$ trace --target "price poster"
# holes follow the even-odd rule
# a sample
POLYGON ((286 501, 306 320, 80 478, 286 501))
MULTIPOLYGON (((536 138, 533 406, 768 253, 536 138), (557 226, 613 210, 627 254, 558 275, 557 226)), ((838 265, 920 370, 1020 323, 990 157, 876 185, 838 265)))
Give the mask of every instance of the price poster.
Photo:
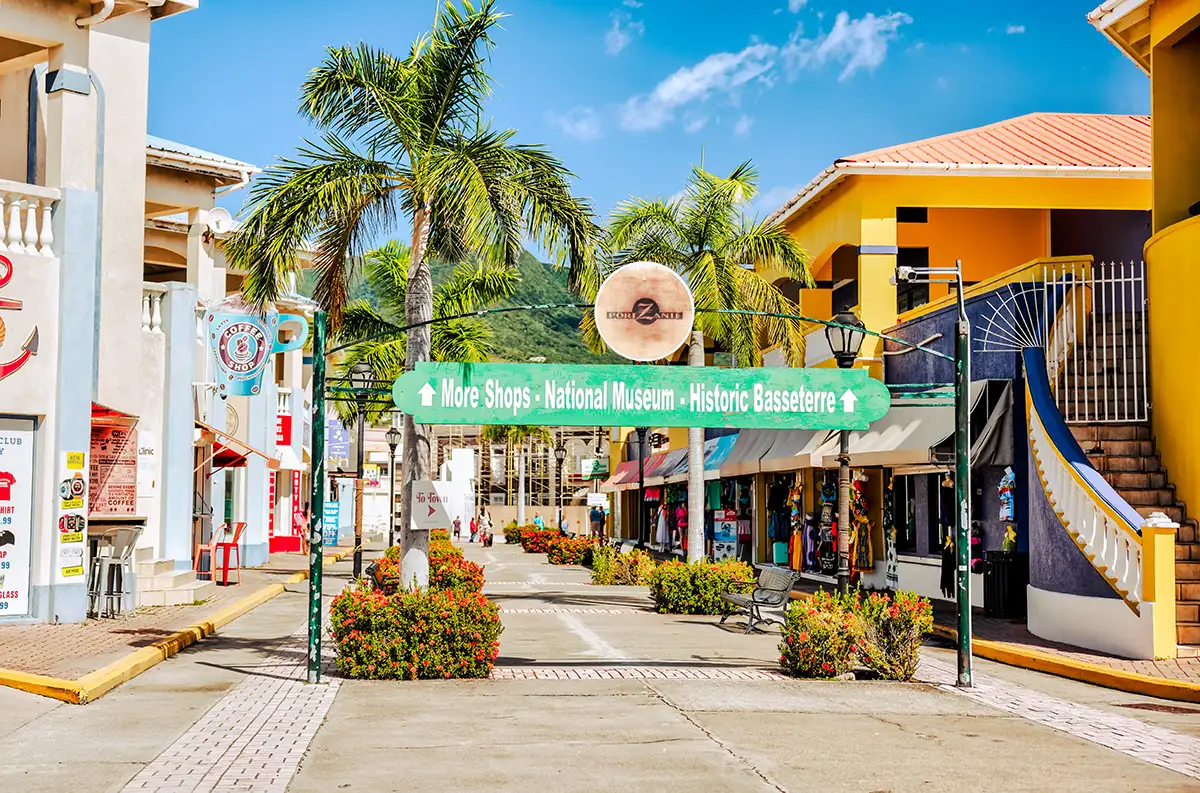
POLYGON ((93 426, 91 438, 91 447, 89 500, 91 513, 110 515, 132 515, 136 513, 138 460, 137 431, 133 428, 110 426, 93 426))
POLYGON ((87 457, 83 451, 64 453, 60 462, 58 491, 55 495, 58 508, 57 529, 57 550, 55 562, 56 577, 59 582, 78 583, 84 579, 87 529, 88 501, 87 457))
POLYGON ((32 506, 35 433, 33 420, 17 419, 0 419, 0 616, 20 616, 29 614, 29 577, 32 536, 32 506))

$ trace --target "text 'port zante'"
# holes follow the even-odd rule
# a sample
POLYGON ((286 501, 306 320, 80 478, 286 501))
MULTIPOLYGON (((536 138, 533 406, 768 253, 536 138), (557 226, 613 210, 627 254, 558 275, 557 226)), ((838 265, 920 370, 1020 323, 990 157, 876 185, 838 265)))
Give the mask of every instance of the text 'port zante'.
POLYGON ((861 429, 885 414, 891 401, 885 386, 859 370, 762 368, 728 369, 655 366, 587 366, 516 364, 460 364, 424 363, 397 379, 393 392, 397 406, 423 424, 539 424, 553 426, 720 426, 786 429, 861 429))

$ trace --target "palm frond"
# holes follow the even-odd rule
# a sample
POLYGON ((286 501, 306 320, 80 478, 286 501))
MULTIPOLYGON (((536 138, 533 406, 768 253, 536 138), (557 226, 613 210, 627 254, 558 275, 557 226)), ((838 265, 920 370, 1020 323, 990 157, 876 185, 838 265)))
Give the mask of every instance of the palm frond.
POLYGON ((434 317, 452 316, 492 306, 512 296, 520 282, 520 274, 518 270, 494 263, 481 262, 475 265, 464 263, 455 268, 450 280, 438 288, 434 296, 434 317))
POLYGON ((459 319, 439 323, 431 327, 431 358, 436 361, 471 363, 484 363, 491 359, 495 349, 491 342, 493 335, 492 331, 480 321, 471 319, 459 319))

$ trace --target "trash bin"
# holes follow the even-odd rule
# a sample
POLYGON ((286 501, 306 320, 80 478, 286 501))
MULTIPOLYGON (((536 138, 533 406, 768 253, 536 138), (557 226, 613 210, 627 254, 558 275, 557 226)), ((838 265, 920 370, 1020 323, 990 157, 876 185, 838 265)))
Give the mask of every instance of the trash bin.
POLYGON ((984 557, 984 610, 986 615, 1004 618, 1024 620, 1026 616, 1027 588, 1029 579, 1028 554, 1024 552, 1006 551, 987 551, 984 557))

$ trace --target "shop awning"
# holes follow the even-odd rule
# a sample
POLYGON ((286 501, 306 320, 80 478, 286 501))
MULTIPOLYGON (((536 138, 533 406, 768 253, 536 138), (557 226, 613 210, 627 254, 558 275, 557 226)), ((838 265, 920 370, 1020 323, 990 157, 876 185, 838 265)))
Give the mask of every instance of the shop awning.
POLYGON ((744 429, 739 432, 736 441, 720 469, 720 477, 730 477, 758 473, 761 459, 775 442, 780 430, 744 429))
MULTIPOLYGON (((644 460, 641 473, 644 484, 649 485, 649 477, 659 473, 666 463, 671 452, 660 452, 652 455, 644 460)), ((617 484, 613 489, 620 491, 636 489, 639 483, 639 472, 636 459, 633 463, 631 475, 617 484)))
POLYGON ((599 486, 599 491, 610 492, 616 490, 616 486, 626 479, 631 473, 636 481, 638 460, 621 462, 611 476, 599 486))
MULTIPOLYGON (((934 454, 934 448, 940 446, 953 436, 955 428, 955 415, 953 406, 924 407, 893 404, 888 413, 865 431, 851 431, 849 446, 851 467, 892 467, 929 465, 946 462, 934 454)), ((838 443, 837 432, 831 437, 814 456, 826 468, 837 467, 838 443)), ((973 411, 987 385, 987 381, 971 382, 971 402, 973 411)))
MULTIPOLYGON (((256 455, 264 459, 269 469, 279 471, 280 461, 264 452, 242 442, 225 432, 197 420, 194 425, 201 431, 197 445, 202 447, 213 446, 213 452, 205 462, 212 461, 214 470, 230 467, 240 467, 246 465, 246 459, 251 455, 256 455)), ((202 462, 196 470, 204 466, 202 462)))
POLYGON ((278 470, 285 471, 305 471, 309 470, 309 464, 301 460, 290 446, 277 447, 276 454, 279 461, 279 466, 278 470))
POLYGON ((666 483, 666 477, 672 474, 681 466, 686 470, 687 460, 687 448, 669 450, 665 457, 655 471, 653 477, 646 477, 646 486, 660 486, 666 483))
POLYGON ((761 457, 758 470, 764 472, 784 472, 816 467, 821 467, 818 453, 833 434, 836 440, 836 434, 828 430, 781 430, 774 432, 774 441, 769 449, 761 457))
MULTIPOLYGON (((738 435, 734 434, 707 439, 704 444, 704 480, 711 480, 719 477, 721 465, 727 458, 737 439, 738 435)), ((689 472, 686 452, 681 463, 669 476, 665 477, 666 483, 687 482, 689 472)))

